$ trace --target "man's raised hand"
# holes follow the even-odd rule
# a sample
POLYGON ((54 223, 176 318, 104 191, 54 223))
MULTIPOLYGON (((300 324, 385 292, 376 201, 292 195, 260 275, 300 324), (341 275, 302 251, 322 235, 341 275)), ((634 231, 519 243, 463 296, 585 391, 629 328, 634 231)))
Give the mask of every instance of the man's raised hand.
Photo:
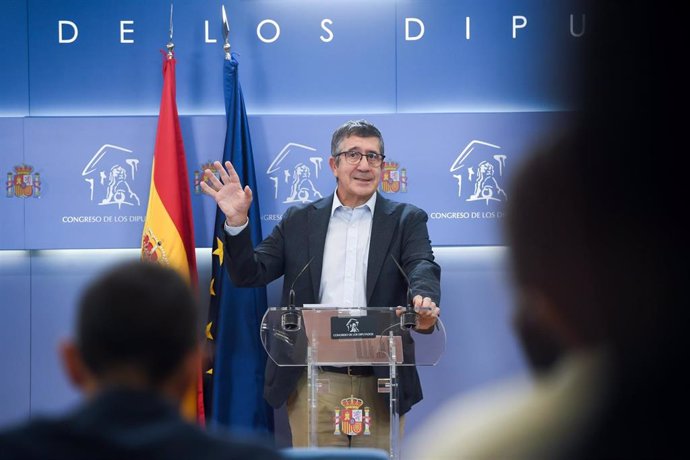
POLYGON ((215 169, 219 171, 220 181, 209 168, 204 171, 204 180, 201 181, 200 186, 204 194, 212 197, 226 217, 226 223, 230 226, 239 227, 245 224, 248 219, 248 213, 252 200, 252 192, 248 185, 242 188, 238 175, 230 162, 226 160, 225 167, 217 160, 214 164, 215 169))

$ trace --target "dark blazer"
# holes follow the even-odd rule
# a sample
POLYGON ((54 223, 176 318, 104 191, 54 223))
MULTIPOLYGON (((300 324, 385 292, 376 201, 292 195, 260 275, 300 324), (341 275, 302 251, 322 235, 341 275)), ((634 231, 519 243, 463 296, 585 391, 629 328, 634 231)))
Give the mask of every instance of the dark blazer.
POLYGON ((155 393, 146 391, 118 389, 105 391, 64 418, 54 419, 35 419, 28 423, 0 433, 0 459, 42 460, 61 459, 77 460, 108 459, 148 460, 179 459, 256 459, 269 460, 282 458, 278 453, 257 443, 235 440, 210 434, 182 419, 176 407, 155 393))
MULTIPOLYGON (((333 194, 316 202, 290 208, 270 235, 253 250, 249 228, 244 229, 238 236, 225 238, 225 265, 235 285, 251 287, 263 286, 283 275, 282 304, 287 306, 290 288, 294 281, 295 298, 298 306, 318 302, 325 242, 333 200, 333 194), (296 276, 313 257, 308 269, 295 281, 296 276)), ((440 304, 440 268, 434 259, 426 223, 428 218, 426 213, 413 205, 394 202, 378 195, 373 216, 368 261, 366 299, 369 307, 390 307, 406 304, 407 284, 390 255, 399 262, 410 280, 412 295, 428 296, 440 304)), ((304 369, 299 367, 278 367, 270 358, 267 362, 264 393, 267 401, 274 407, 279 407, 288 399, 304 369)), ((404 414, 423 397, 416 368, 403 366, 400 370, 400 413, 404 414)), ((388 367, 374 367, 375 374, 381 377, 388 374, 388 367)), ((407 333, 403 340, 411 344, 412 338, 407 333)))

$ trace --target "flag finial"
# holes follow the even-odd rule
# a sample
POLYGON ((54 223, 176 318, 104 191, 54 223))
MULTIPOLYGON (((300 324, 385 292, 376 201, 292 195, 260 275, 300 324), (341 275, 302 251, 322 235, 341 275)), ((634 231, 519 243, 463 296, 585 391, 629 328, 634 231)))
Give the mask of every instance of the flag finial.
POLYGON ((167 59, 173 59, 173 51, 174 47, 173 38, 173 4, 171 1, 170 7, 170 11, 169 32, 169 40, 166 45, 167 53, 167 59))
POLYGON ((225 54, 225 59, 230 61, 231 57, 230 50, 231 50, 231 46, 229 42, 229 24, 226 13, 224 5, 220 5, 222 6, 222 15, 223 29, 224 43, 223 47, 225 54))

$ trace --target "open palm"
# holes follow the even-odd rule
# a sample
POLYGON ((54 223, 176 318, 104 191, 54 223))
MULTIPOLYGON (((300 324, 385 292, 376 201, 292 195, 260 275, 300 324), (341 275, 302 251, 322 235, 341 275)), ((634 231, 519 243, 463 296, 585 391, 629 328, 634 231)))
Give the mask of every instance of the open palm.
POLYGON ((204 178, 207 180, 202 181, 200 185, 203 192, 207 195, 211 196, 225 215, 228 225, 233 226, 243 226, 247 221, 247 216, 252 200, 252 190, 247 186, 243 187, 235 170, 231 163, 226 160, 225 167, 217 160, 214 164, 215 169, 219 172, 220 180, 208 168, 204 172, 204 178))

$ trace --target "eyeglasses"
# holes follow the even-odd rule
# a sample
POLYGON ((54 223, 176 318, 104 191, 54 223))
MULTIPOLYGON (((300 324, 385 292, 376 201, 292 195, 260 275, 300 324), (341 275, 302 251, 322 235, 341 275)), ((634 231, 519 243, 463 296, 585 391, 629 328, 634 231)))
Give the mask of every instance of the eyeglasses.
POLYGON ((354 151, 349 151, 337 153, 334 157, 343 156, 347 163, 354 165, 359 164, 361 161, 362 157, 366 157, 368 164, 373 167, 377 167, 381 165, 385 157, 384 155, 372 152, 364 153, 358 151, 352 150, 354 151))

